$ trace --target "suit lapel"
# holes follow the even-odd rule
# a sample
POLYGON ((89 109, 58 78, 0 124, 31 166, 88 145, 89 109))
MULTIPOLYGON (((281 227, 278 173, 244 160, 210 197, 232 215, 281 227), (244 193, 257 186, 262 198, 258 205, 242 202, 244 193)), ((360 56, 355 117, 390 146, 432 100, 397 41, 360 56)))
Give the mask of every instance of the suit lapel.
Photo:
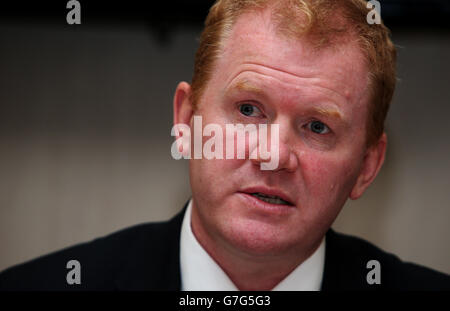
POLYGON ((367 255, 365 249, 348 237, 344 235, 337 233, 330 228, 326 235, 326 248, 324 273, 321 291, 352 290, 377 290, 379 287, 370 286, 366 280, 367 268, 366 270, 365 264, 367 261, 367 255))
POLYGON ((179 256, 180 236, 182 222, 187 205, 187 203, 182 211, 173 218, 166 222, 148 225, 147 228, 139 238, 139 241, 130 241, 134 244, 129 248, 129 254, 125 255, 127 259, 118 273, 115 280, 116 288, 123 291, 173 290, 181 290, 181 277, 179 256))
POLYGON ((339 282, 340 278, 339 273, 342 269, 337 253, 335 235, 334 231, 331 229, 329 229, 326 235, 325 261, 323 278, 322 283, 321 291, 339 290, 340 286, 339 282))
MULTIPOLYGON (((167 290, 181 290, 181 276, 179 256, 181 225, 187 207, 187 203, 181 212, 167 222, 147 225, 147 227, 137 241, 129 241, 133 244, 129 249, 126 262, 124 262, 115 279, 116 289, 126 291, 167 290)), ((354 253, 347 249, 346 241, 330 228, 326 235, 325 263, 321 289, 323 291, 354 289, 362 289, 366 287, 359 280, 362 273, 353 262, 356 256, 348 255, 354 253), (358 280, 354 278, 358 275, 358 280)))

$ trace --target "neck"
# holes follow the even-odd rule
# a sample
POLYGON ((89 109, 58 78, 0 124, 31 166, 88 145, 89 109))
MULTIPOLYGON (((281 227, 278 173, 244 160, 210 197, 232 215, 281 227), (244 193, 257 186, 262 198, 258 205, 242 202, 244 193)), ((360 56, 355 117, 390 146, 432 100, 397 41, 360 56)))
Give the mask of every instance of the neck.
POLYGON ((208 234, 202 230, 202 226, 197 224, 199 220, 193 212, 191 227, 196 238, 201 245, 206 251, 217 263, 239 290, 245 290, 266 291, 271 290, 290 274, 296 268, 314 253, 315 250, 320 246, 321 240, 310 247, 292 250, 279 254, 254 254, 238 249, 226 241, 219 238, 214 239, 208 234))
POLYGON ((314 252, 314 249, 301 255, 291 256, 284 255, 276 256, 266 256, 264 257, 246 254, 234 251, 227 251, 226 247, 221 250, 210 248, 206 245, 201 244, 224 271, 239 290, 244 290, 267 291, 271 290, 282 281, 314 252))

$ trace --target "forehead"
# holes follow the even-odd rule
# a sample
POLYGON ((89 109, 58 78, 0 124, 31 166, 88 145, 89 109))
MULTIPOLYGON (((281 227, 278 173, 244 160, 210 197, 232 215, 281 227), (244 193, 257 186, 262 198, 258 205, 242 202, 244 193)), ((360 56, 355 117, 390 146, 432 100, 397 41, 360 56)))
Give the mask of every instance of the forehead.
POLYGON ((255 68, 270 69, 273 77, 293 86, 305 84, 310 85, 314 84, 335 93, 354 104, 361 104, 367 89, 368 73, 364 57, 356 41, 350 38, 343 44, 318 49, 314 49, 312 44, 306 37, 294 38, 281 35, 273 21, 270 9, 246 13, 238 17, 230 33, 224 41, 221 57, 217 60, 216 67, 220 76, 226 79, 226 84, 230 84, 234 79, 251 66, 255 68))

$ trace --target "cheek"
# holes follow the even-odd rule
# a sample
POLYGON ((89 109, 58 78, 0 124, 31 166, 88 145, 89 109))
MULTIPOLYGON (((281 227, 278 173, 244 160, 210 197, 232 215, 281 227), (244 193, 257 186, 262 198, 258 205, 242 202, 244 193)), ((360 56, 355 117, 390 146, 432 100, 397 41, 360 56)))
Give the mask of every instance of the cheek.
MULTIPOLYGON (((235 174, 235 170, 239 168, 242 164, 242 160, 230 160, 210 159, 212 160, 204 159, 198 160, 190 160, 190 167, 191 175, 197 180, 201 178, 201 182, 206 185, 212 186, 218 182, 226 182, 231 175, 235 174)), ((231 183, 229 179, 227 183, 231 183)))
POLYGON ((352 157, 348 154, 340 155, 314 152, 316 153, 305 153, 301 160, 302 176, 305 183, 306 189, 311 197, 316 199, 323 204, 327 201, 330 205, 334 202, 340 202, 346 200, 357 178, 359 167, 358 160, 352 157))
POLYGON ((191 186, 194 193, 201 194, 202 197, 215 201, 220 201, 226 197, 229 194, 235 191, 236 183, 239 179, 240 168, 242 165, 242 160, 227 160, 213 159, 209 160, 204 158, 199 160, 190 160, 190 174, 191 186))
POLYGON ((306 223, 315 224, 319 223, 328 228, 333 223, 346 201, 356 180, 354 176, 355 166, 350 160, 337 158, 324 155, 310 154, 312 155, 305 155, 301 161, 301 178, 303 179, 304 187, 303 197, 300 202, 303 207, 303 218, 306 223))
MULTIPOLYGON (((198 109, 198 116, 201 116, 202 123, 201 132, 197 133, 192 125, 191 150, 192 158, 194 157, 194 139, 201 141, 201 159, 191 159, 190 164, 191 185, 195 193, 200 194, 204 198, 209 198, 209 200, 221 200, 228 193, 233 191, 234 184, 239 178, 239 174, 242 173, 240 169, 248 160, 242 159, 237 159, 235 151, 230 159, 227 159, 227 145, 234 145, 235 149, 238 146, 235 135, 227 135, 226 126, 228 121, 223 114, 217 113, 217 109, 212 112, 205 104, 203 109, 198 109), (205 127, 214 124, 214 131, 210 133, 211 137, 206 135, 205 127), (217 149, 217 154, 222 154, 222 159, 216 158, 216 143, 221 143, 222 152, 217 149), (205 155, 205 151, 210 155, 209 160, 205 155), (220 130, 220 135, 216 132, 220 130)), ((248 152, 248 146, 244 149, 248 152)))

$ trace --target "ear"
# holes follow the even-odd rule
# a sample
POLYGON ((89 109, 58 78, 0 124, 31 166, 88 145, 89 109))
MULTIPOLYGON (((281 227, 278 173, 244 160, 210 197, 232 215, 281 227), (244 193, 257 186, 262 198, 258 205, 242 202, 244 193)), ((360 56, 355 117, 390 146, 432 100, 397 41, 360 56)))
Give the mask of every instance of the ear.
POLYGON ((384 162, 387 143, 387 137, 384 132, 377 143, 367 149, 363 162, 361 170, 356 182, 351 192, 349 197, 353 200, 355 200, 362 196, 364 192, 374 180, 382 166, 384 162))
POLYGON ((173 119, 174 125, 179 124, 185 124, 189 125, 190 123, 193 112, 193 106, 190 100, 191 90, 191 86, 186 82, 180 82, 177 87, 175 93, 173 102, 173 106, 174 112, 173 119))
POLYGON ((190 148, 190 131, 187 130, 190 125, 194 110, 190 99, 191 91, 191 87, 188 83, 184 82, 180 82, 177 87, 175 93, 173 101, 173 116, 174 128, 176 127, 179 129, 175 132, 176 134, 176 140, 178 151, 181 153, 189 153, 189 150, 185 150, 190 148), (186 131, 185 131, 181 130, 186 127, 186 131), (185 126, 178 126, 176 125, 187 125, 185 126))

